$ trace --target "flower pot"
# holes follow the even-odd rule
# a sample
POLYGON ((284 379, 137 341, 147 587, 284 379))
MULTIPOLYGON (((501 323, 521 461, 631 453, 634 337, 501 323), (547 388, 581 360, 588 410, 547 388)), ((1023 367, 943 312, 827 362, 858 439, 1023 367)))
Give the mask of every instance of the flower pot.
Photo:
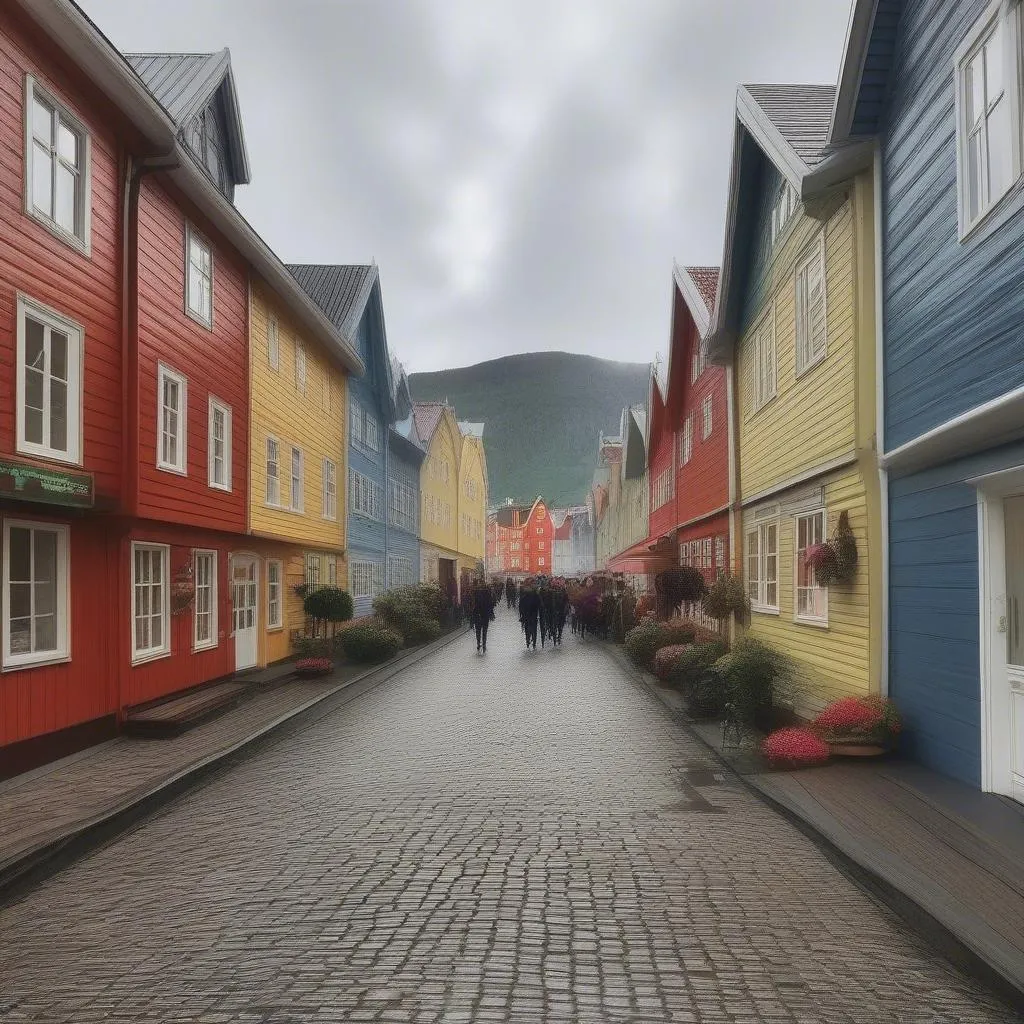
POLYGON ((834 741, 829 743, 830 750, 833 756, 862 757, 875 757, 886 753, 887 749, 884 745, 866 742, 850 741, 834 741))

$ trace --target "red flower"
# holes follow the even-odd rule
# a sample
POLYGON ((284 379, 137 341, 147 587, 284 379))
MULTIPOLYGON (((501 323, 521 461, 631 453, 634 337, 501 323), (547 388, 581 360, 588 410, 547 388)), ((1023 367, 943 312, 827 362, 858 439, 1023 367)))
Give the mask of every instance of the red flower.
POLYGON ((774 731, 764 740, 762 746, 762 753, 773 764, 789 764, 795 766, 808 766, 821 764, 828 760, 830 753, 829 745, 808 729, 789 727, 774 731))
POLYGON ((333 663, 330 658, 318 657, 310 657, 297 660, 294 664, 295 670, 300 673, 306 673, 310 674, 321 673, 329 673, 333 668, 333 663))
POLYGON ((900 718, 894 704, 886 698, 876 695, 860 697, 845 697, 832 703, 821 712, 813 722, 814 728, 820 732, 831 734, 883 732, 893 734, 899 733, 901 726, 900 718))

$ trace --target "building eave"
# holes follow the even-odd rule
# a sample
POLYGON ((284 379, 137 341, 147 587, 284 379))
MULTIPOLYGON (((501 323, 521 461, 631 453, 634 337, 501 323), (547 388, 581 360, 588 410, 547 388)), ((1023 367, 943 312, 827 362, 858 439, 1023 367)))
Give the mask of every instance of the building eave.
POLYGON ((828 137, 828 144, 835 145, 849 140, 870 40, 877 8, 878 0, 854 0, 851 10, 838 84, 828 137))
POLYGON ((765 155, 799 194, 803 178, 811 170, 801 159, 766 115, 745 87, 740 86, 737 93, 736 114, 737 118, 765 155))

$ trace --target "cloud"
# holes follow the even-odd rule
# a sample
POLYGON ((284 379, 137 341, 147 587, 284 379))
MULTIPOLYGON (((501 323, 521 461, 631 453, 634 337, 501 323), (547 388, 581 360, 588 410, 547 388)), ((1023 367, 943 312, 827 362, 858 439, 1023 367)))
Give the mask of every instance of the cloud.
POLYGON ((610 358, 649 359, 668 339, 671 261, 715 263, 720 259, 735 88, 750 81, 835 81, 849 0, 501 0, 184 0, 171 5, 124 0, 80 0, 103 31, 124 50, 211 50, 230 45, 253 168, 253 184, 238 190, 238 207, 287 261, 359 262, 375 259, 380 264, 390 344, 414 371, 469 363, 511 352, 564 348, 610 358))

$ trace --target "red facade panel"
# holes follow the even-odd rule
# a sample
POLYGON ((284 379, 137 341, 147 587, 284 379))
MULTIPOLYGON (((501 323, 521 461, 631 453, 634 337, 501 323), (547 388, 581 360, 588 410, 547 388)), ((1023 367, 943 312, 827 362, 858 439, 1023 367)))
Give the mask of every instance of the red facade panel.
POLYGON ((139 201, 139 515, 165 521, 243 533, 247 527, 248 418, 248 281, 246 265, 199 222, 192 223, 211 246, 213 254, 213 326, 211 331, 185 313, 186 214, 177 199, 157 182, 145 178, 139 201), (157 469, 157 386, 159 362, 187 379, 187 476, 157 469), (229 405, 232 411, 232 488, 229 492, 208 486, 208 441, 209 401, 211 395, 229 405))

